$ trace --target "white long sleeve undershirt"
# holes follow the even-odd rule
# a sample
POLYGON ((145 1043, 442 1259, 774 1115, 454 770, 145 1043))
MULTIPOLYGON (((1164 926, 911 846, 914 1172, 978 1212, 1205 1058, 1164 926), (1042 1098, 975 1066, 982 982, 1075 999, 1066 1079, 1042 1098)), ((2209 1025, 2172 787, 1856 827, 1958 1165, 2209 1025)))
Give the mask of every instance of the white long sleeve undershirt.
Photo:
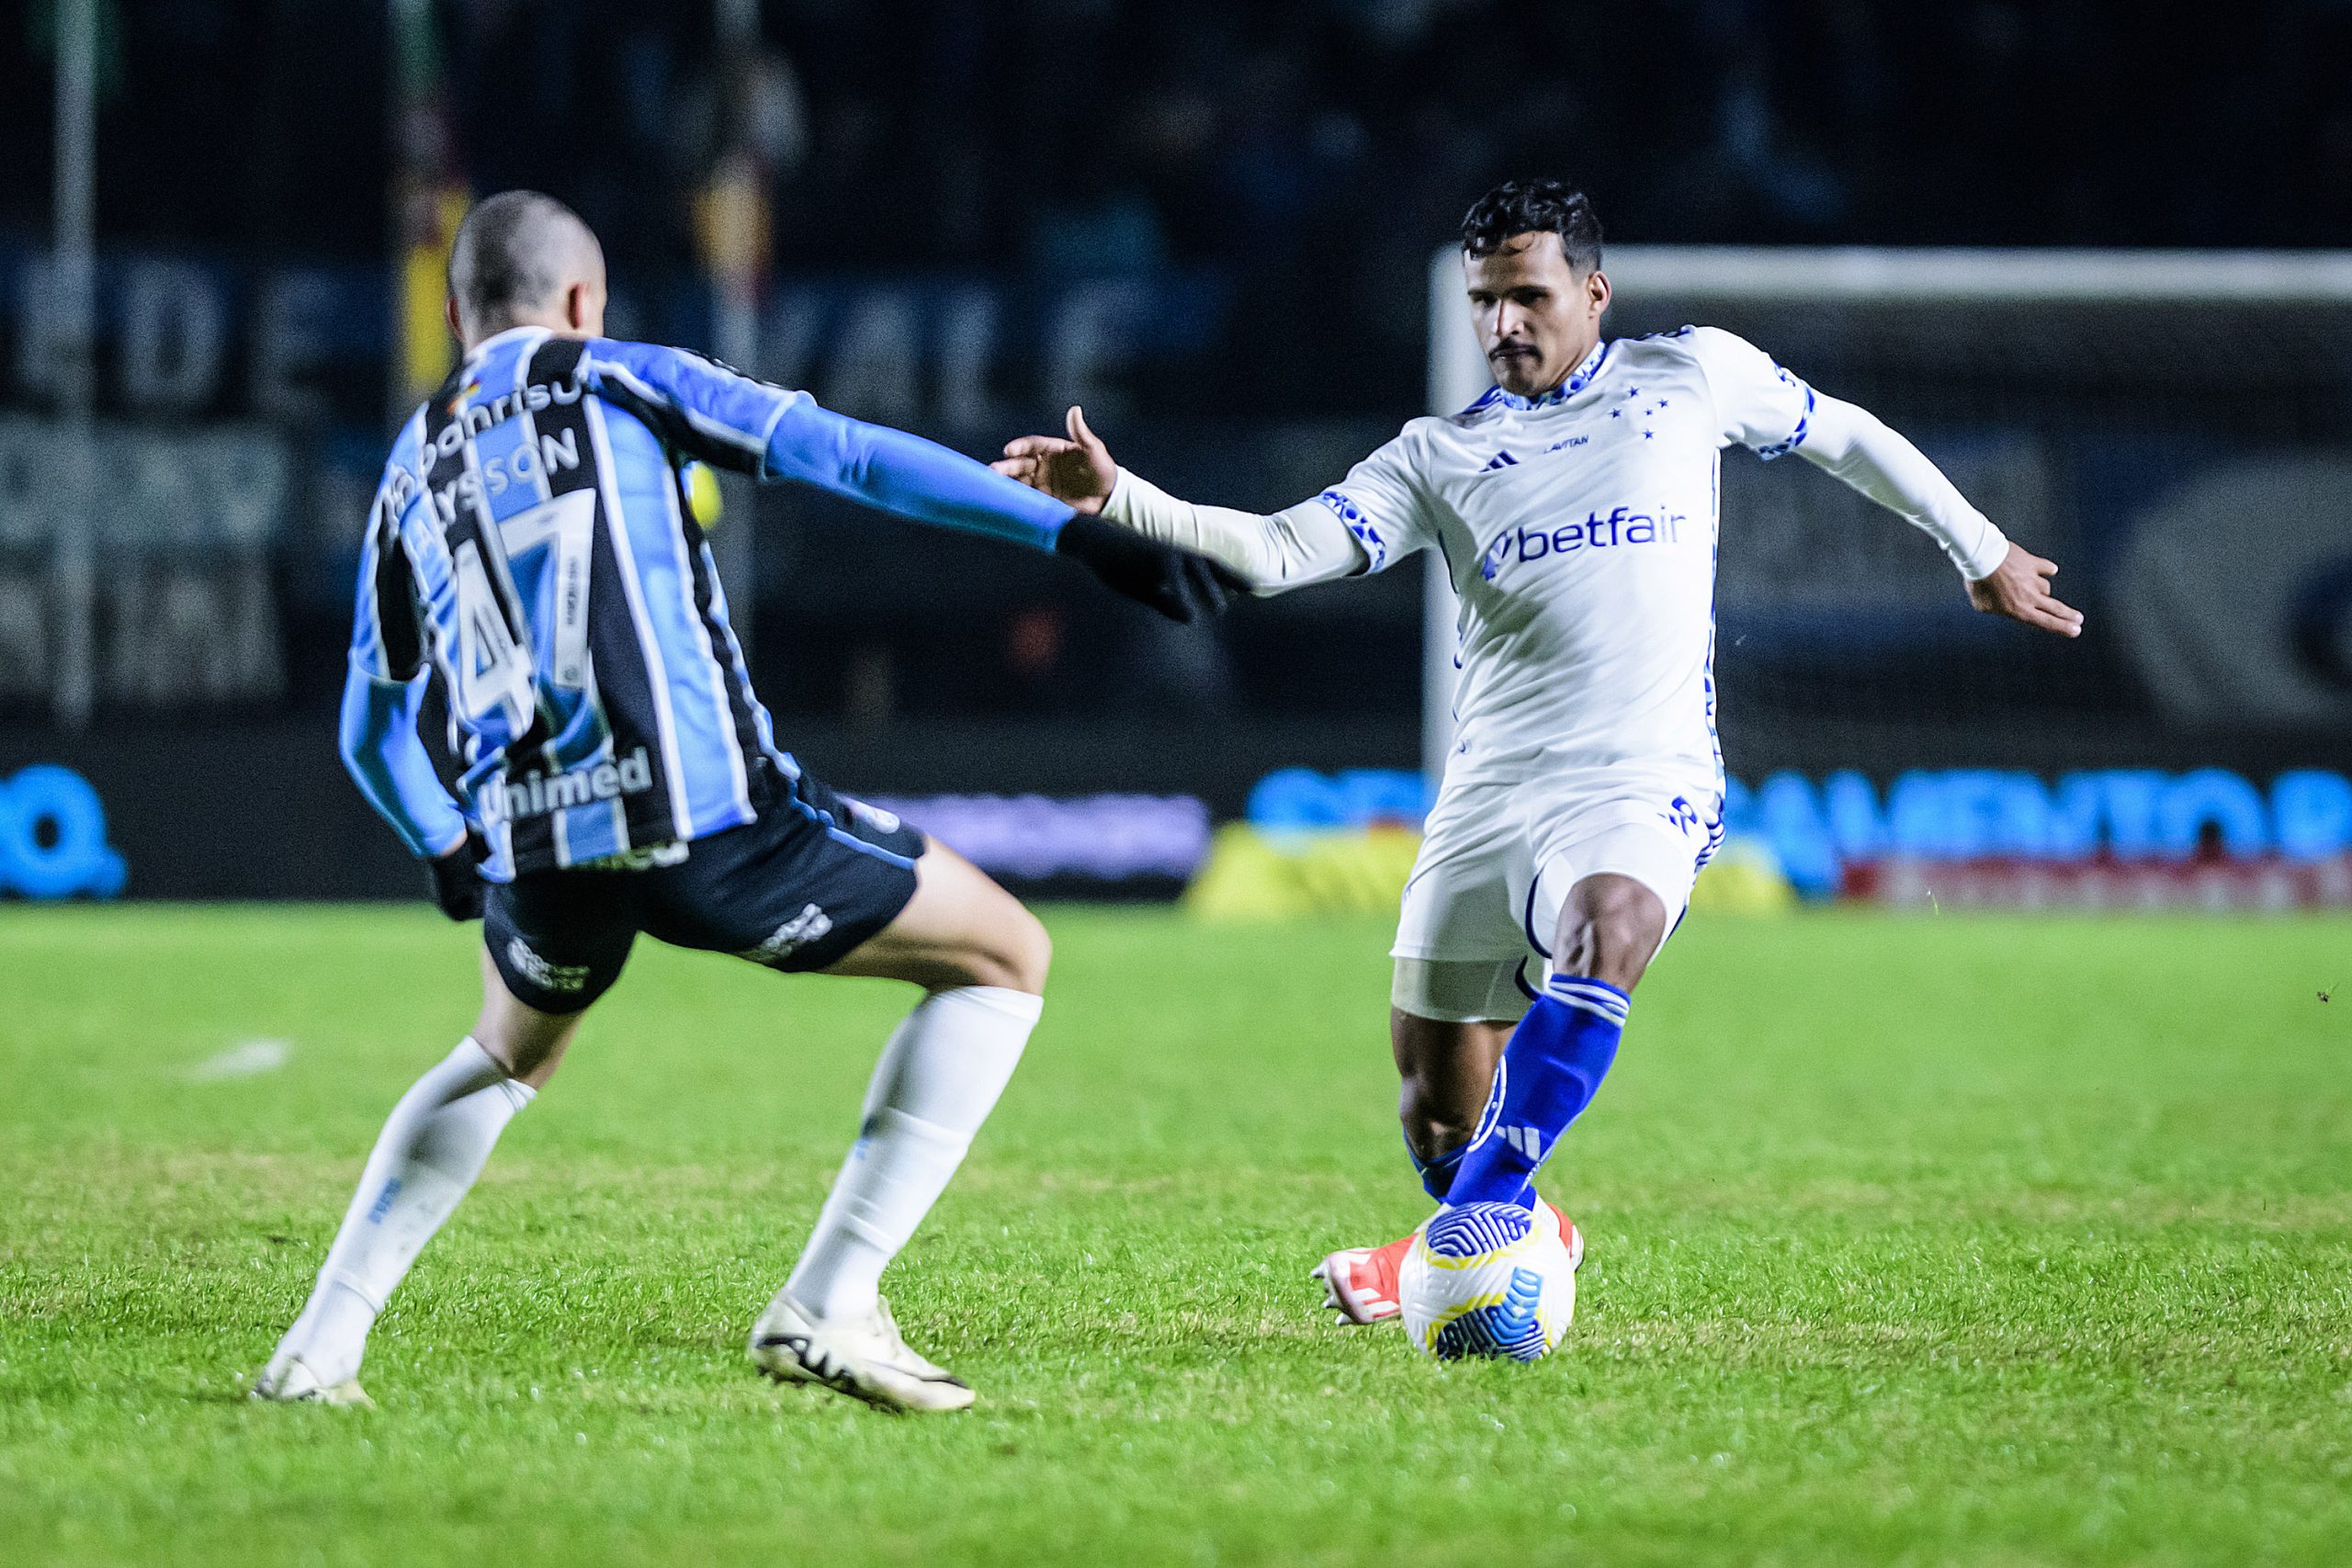
POLYGON ((1186 502, 1122 468, 1102 513, 1106 519, 1158 540, 1205 555, 1231 569, 1261 597, 1351 575, 1363 570, 1368 558, 1336 513, 1319 501, 1309 501, 1270 515, 1186 502))
MULTIPOLYGON (((1102 515, 1154 539, 1204 554, 1232 569, 1261 596, 1360 573, 1369 561, 1364 549, 1332 509, 1313 500, 1269 515, 1188 502, 1121 468, 1102 515)), ((2008 541, 1912 443, 1859 405, 1816 394, 1797 454, 1934 537, 1965 579, 1975 581, 1996 570, 2007 555, 2008 541)))
POLYGON ((1950 479, 1913 444, 1860 406, 1815 393, 1804 442, 1795 453, 1934 537, 1966 580, 1974 581, 1991 574, 2005 559, 2010 543, 1994 524, 1970 504, 1950 479))

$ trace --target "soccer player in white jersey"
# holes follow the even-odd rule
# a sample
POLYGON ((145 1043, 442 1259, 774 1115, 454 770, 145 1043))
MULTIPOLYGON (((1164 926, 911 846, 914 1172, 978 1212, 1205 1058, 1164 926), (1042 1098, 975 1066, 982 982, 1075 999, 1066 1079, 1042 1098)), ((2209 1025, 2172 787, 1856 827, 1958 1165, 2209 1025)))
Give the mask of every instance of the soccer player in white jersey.
MULTIPOLYGON (((1609 341, 1600 332, 1611 298, 1598 222, 1585 196, 1553 180, 1504 184, 1473 206, 1462 230, 1464 288, 1497 385, 1459 414, 1418 419, 1317 497, 1268 516, 1191 503, 1119 468, 1074 407, 1067 436, 1016 439, 996 468, 1084 511, 1223 561, 1261 595, 1383 570, 1424 548, 1441 550, 1461 601, 1455 733, 1406 894, 1393 954, 1392 1036, 1405 1140, 1428 1191, 1443 1204, 1514 1203, 1582 1249, 1572 1225, 1533 1194, 1533 1176, 1614 1060, 1633 991, 1684 910, 1697 872, 1720 840, 1724 772, 1716 739, 1713 613, 1721 449, 1737 443, 1770 459, 1795 453, 1930 534, 1955 564, 1974 606, 2064 637, 2078 636, 2084 618, 2050 593, 2054 565, 2009 542, 1913 445, 1860 408, 1817 392, 1744 340, 1716 328, 1609 341), (1525 987, 1531 955, 1544 983, 1525 987)), ((1315 1271, 1344 1322, 1371 1323, 1397 1315, 1396 1270, 1411 1236, 1383 1247, 1335 1251, 1315 1271)))

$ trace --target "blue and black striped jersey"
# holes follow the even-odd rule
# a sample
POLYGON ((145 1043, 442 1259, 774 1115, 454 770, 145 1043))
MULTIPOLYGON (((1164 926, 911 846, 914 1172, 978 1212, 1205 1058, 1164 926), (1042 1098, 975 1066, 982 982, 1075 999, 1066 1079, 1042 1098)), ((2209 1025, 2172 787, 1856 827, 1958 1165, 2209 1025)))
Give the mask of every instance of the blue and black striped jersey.
POLYGON ((490 877, 596 863, 752 821, 763 801, 763 770, 797 776, 751 684, 709 549, 687 502, 682 468, 692 458, 764 479, 791 478, 926 520, 1050 548, 1069 509, 928 441, 830 414, 803 393, 770 386, 684 350, 516 328, 483 342, 400 433, 374 502, 365 540, 344 721, 345 755, 366 793, 418 854, 450 849, 471 823, 488 839, 490 877), (413 737, 417 699, 429 671, 443 682, 461 776, 452 803, 413 737))

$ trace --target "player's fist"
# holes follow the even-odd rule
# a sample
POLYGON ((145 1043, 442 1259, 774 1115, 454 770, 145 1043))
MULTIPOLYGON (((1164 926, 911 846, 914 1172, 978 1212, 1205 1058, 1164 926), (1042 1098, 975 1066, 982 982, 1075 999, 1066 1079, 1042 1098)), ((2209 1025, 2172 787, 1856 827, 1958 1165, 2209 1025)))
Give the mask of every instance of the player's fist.
POLYGON ((2051 592, 2049 581, 2059 570, 2054 562, 2034 555, 2012 543, 2001 565, 1986 577, 1969 582, 1968 591, 1973 605, 1981 612, 1998 615, 2068 638, 2080 636, 2086 620, 2082 613, 2062 603, 2051 592))
POLYGON ((487 856, 487 844, 469 829, 462 843, 443 854, 429 859, 426 863, 431 878, 433 901, 445 916, 455 921, 464 922, 481 919, 483 912, 483 885, 477 867, 487 856))
POLYGON ((1068 437, 1035 435, 1019 437, 1006 445, 1003 457, 990 465, 994 470, 1051 496, 1084 514, 1099 513, 1114 486, 1118 470, 1104 443, 1087 426, 1081 408, 1073 404, 1067 416, 1068 437))

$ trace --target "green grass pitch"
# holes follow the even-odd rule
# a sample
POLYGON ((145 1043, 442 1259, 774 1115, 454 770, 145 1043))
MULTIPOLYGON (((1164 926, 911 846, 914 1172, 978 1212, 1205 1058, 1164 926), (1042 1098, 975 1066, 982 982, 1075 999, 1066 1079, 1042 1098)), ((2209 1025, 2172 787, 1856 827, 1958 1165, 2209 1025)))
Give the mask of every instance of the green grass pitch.
POLYGON ((1545 1177, 1590 1235, 1580 1316, 1562 1351, 1542 1365, 1439 1367, 1410 1355, 1398 1332, 1330 1326, 1305 1272, 1326 1247, 1399 1235, 1425 1208, 1398 1147, 1385 1040, 1385 926, 1203 931, 1162 911, 1054 911, 1057 971, 1030 1059, 956 1185, 887 1282, 909 1335, 981 1391, 967 1416, 896 1419, 752 1375, 741 1342, 792 1258, 848 1137, 865 1073, 905 995, 888 985, 789 978, 648 946, 380 1324, 365 1375, 380 1412, 254 1406, 240 1395, 302 1296, 383 1111, 471 1021, 474 937, 420 910, 0 908, 0 1562, 39 1563, 2211 1563, 2352 1562, 2352 922, 1857 917, 1693 919, 1642 990, 1616 1075, 1545 1177), (279 1070, 200 1079, 190 1069, 255 1039, 288 1043, 279 1070))

